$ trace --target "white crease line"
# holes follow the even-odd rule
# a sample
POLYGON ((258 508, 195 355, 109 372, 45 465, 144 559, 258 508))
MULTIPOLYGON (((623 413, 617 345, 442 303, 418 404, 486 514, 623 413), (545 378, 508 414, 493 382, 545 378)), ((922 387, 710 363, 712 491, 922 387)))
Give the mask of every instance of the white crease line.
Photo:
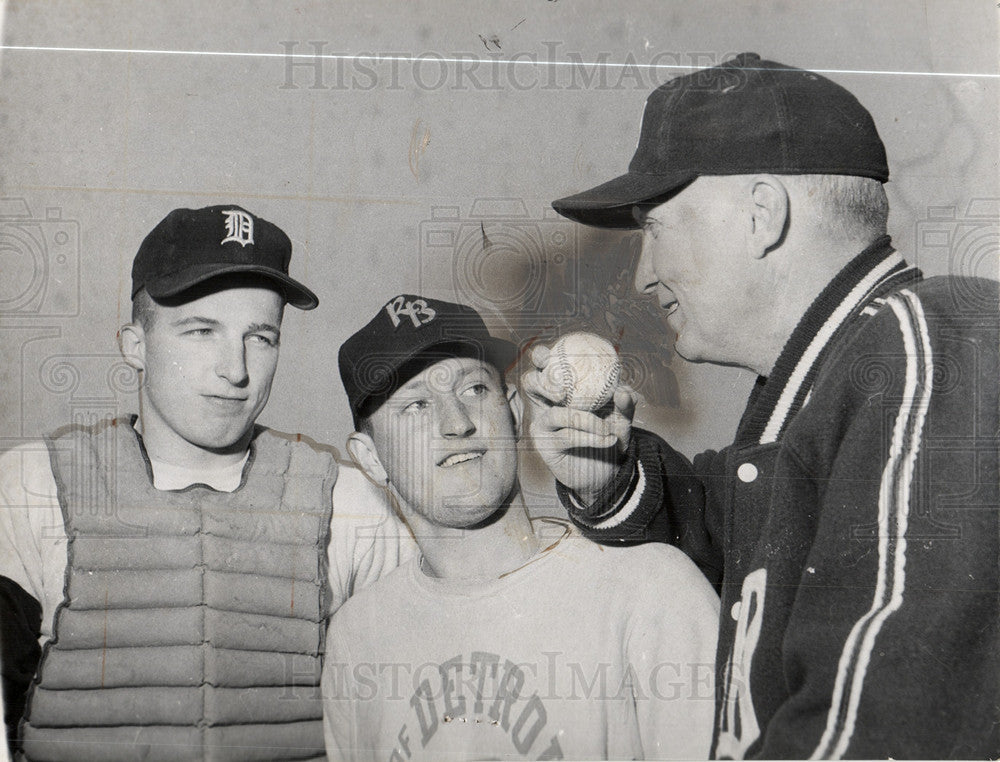
MULTIPOLYGON (((642 64, 637 62, 577 61, 538 61, 523 58, 523 53, 518 53, 518 58, 511 59, 470 56, 465 58, 449 58, 429 53, 416 56, 404 56, 369 54, 350 54, 282 53, 181 50, 98 48, 12 45, 0 45, 0 50, 39 52, 99 53, 149 55, 163 55, 248 58, 271 58, 325 60, 362 60, 379 62, 442 63, 466 64, 477 61, 537 66, 568 66, 618 68, 698 70, 705 67, 675 64, 642 64)), ((828 74, 989 78, 1000 79, 1000 73, 875 70, 819 69, 807 69, 815 73, 828 74)))

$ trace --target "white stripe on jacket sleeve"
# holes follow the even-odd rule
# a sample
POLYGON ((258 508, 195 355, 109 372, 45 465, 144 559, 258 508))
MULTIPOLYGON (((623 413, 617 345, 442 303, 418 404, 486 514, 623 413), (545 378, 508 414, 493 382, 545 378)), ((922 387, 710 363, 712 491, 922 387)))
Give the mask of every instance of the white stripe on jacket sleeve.
POLYGON ((899 321, 906 357, 906 373, 903 397, 895 423, 889 455, 882 473, 878 509, 878 569, 873 600, 870 608, 855 624, 846 641, 840 659, 825 731, 812 759, 839 759, 846 753, 855 730, 864 682, 876 639, 886 620, 902 606, 905 584, 907 542, 906 538, 915 460, 921 445, 923 428, 932 392, 932 358, 927 325, 920 301, 912 291, 904 290, 886 300, 899 321))

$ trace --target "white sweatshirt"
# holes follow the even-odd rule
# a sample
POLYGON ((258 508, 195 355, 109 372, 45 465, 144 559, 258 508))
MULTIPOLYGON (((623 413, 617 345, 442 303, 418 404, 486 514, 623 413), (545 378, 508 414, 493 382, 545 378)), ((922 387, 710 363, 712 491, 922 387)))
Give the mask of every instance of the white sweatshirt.
POLYGON ((684 553, 659 543, 630 548, 605 548, 581 537, 564 521, 539 518, 533 522, 544 549, 522 567, 493 581, 473 583, 427 577, 418 556, 347 602, 331 620, 323 679, 325 735, 330 760, 354 760, 617 759, 707 758, 711 738, 718 596, 684 553))

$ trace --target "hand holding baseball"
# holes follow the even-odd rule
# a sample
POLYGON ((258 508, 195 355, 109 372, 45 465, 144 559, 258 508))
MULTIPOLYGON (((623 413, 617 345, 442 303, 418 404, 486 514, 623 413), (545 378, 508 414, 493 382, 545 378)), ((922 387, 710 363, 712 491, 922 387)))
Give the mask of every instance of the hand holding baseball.
POLYGON ((592 502, 598 493, 614 479, 621 457, 628 445, 636 400, 635 392, 620 382, 621 365, 617 353, 609 342, 591 334, 568 334, 551 348, 536 346, 531 353, 532 369, 521 376, 521 388, 531 407, 530 435, 537 450, 557 480, 575 492, 586 502, 592 502))

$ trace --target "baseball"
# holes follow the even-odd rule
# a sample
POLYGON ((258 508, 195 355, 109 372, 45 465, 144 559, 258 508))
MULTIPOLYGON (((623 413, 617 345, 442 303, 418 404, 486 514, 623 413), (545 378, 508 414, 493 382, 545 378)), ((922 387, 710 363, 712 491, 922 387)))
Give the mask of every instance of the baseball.
POLYGON ((621 365, 617 351, 610 342, 591 333, 576 332, 562 336, 551 349, 551 355, 543 372, 545 384, 557 394, 562 394, 562 404, 578 410, 593 411, 605 405, 612 397, 620 379, 621 365))

